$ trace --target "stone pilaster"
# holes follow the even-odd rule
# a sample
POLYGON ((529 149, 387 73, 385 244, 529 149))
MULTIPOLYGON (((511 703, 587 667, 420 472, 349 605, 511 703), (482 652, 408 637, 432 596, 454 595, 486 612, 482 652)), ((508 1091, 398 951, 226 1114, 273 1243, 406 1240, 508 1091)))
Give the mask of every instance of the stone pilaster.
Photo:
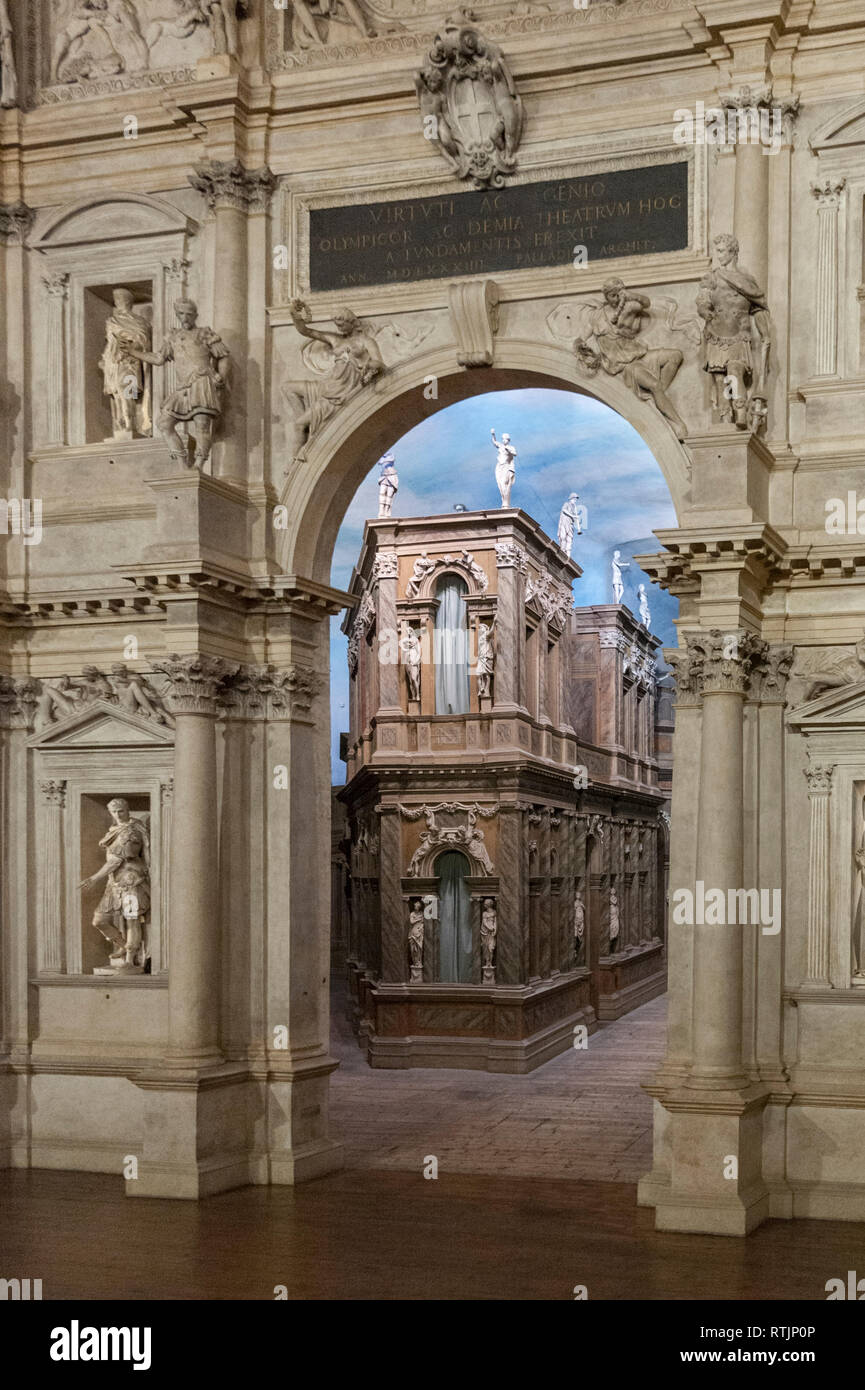
POLYGON ((172 778, 160 786, 161 804, 161 828, 160 861, 162 882, 161 887, 161 905, 158 973, 166 972, 169 967, 170 953, 171 877, 169 866, 171 862, 171 849, 173 841, 174 782, 172 778))
POLYGON ((494 686, 494 709, 512 711, 523 707, 520 694, 522 669, 524 586, 528 562, 524 551, 515 542, 503 541, 496 544, 497 581, 498 589, 496 619, 498 658, 496 662, 494 686))
POLYGON ((65 273, 55 273, 42 278, 47 297, 45 380, 47 384, 46 392, 45 443, 49 445, 63 445, 67 443, 66 328, 66 305, 69 287, 69 275, 65 273))
POLYGON ((830 801, 833 766, 813 763, 806 770, 810 807, 809 879, 807 955, 807 975, 802 985, 803 989, 827 989, 832 987, 830 973, 830 801))
POLYGON ((815 376, 835 376, 838 369, 839 216, 839 211, 846 179, 842 177, 827 177, 811 184, 811 191, 817 202, 818 231, 817 242, 816 292, 814 331, 815 376))
POLYGON ((39 867, 40 881, 38 932, 38 969, 40 974, 62 973, 64 966, 63 930, 63 816, 65 805, 66 782, 58 780, 48 780, 40 782, 40 790, 42 794, 39 867))
POLYGON ((238 161, 210 160, 198 165, 189 181, 204 197, 215 219, 214 248, 214 286, 213 325, 228 347, 232 358, 231 391, 227 393, 224 437, 219 451, 221 476, 237 480, 246 480, 246 458, 248 297, 247 278, 249 255, 248 213, 255 208, 266 208, 275 186, 275 177, 269 169, 248 170, 238 161))

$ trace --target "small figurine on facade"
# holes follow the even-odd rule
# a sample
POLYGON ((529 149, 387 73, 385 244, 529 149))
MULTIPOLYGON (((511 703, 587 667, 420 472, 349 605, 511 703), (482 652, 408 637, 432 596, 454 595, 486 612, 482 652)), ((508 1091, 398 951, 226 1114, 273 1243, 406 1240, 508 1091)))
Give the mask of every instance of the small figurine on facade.
POLYGON ((644 582, 638 585, 638 599, 639 615, 641 623, 648 629, 650 629, 651 621, 651 616, 644 582))
POLYGON ((424 914, 422 899, 416 898, 412 900, 409 918, 408 943, 410 956, 410 983, 423 982, 424 926, 424 914))
POLYGON ((579 960, 582 950, 585 933, 585 908, 582 895, 578 893, 574 900, 574 936, 575 958, 579 960))
POLYGON ((477 686, 479 698, 488 698, 491 693, 491 682, 494 670, 495 659, 494 640, 494 625, 481 621, 478 626, 477 675, 477 686))
POLYGON ((107 879, 102 897, 91 922, 114 948, 110 957, 110 968, 100 968, 95 974, 143 973, 148 954, 145 935, 151 901, 150 878, 150 848, 148 831, 144 821, 131 816, 128 803, 124 798, 115 798, 107 804, 113 824, 99 842, 107 857, 102 868, 79 884, 80 889, 88 888, 107 879))
POLYGON ((143 361, 160 366, 171 359, 175 362, 179 386, 164 401, 158 424, 173 461, 185 466, 203 468, 210 456, 213 430, 222 415, 221 394, 227 383, 230 359, 227 347, 212 328, 197 326, 198 308, 192 300, 181 299, 174 306, 179 326, 170 331, 158 352, 144 352, 128 347, 127 352, 143 361), (177 430, 180 424, 192 430, 195 440, 194 465, 189 462, 188 443, 177 430))
POLYGON ((492 442, 497 451, 497 459, 495 471, 496 481, 500 492, 502 508, 509 508, 511 491, 515 476, 515 467, 516 451, 510 441, 510 436, 507 432, 503 434, 501 441, 497 441, 494 429, 491 429, 492 442))
POLYGON ((569 559, 571 558, 574 534, 582 534, 582 508, 579 504, 579 497, 576 492, 572 492, 561 510, 558 526, 557 540, 559 546, 565 553, 569 559))
POLYGON ((133 310, 134 294, 126 288, 118 287, 113 290, 114 311, 106 322, 106 342, 99 364, 103 377, 103 393, 110 398, 112 417, 113 440, 128 440, 150 434, 152 429, 150 390, 150 374, 138 353, 148 353, 151 347, 151 330, 148 321, 133 310))
POLYGON ((617 950, 620 930, 619 905, 616 887, 611 887, 610 892, 610 900, 609 904, 610 918, 609 934, 610 952, 612 954, 617 950))
POLYGON ((613 554, 613 558, 611 564, 613 595, 615 604, 621 604, 624 596, 624 587, 622 573, 623 570, 630 567, 629 562, 622 562, 620 558, 621 554, 620 550, 616 549, 613 554))
POLYGON ((400 644, 406 675, 409 702, 420 702, 421 662, 421 645, 418 633, 407 623, 403 623, 400 644))
POLYGON ((488 897, 484 899, 481 920, 480 939, 482 962, 482 984, 495 984, 494 956, 497 934, 497 914, 494 900, 488 897))
POLYGON ((390 453, 386 453, 379 461, 380 473, 378 484, 378 493, 379 497, 378 512, 379 519, 390 518, 393 500, 398 492, 399 482, 394 459, 390 453))
POLYGON ((733 235, 721 234, 714 238, 716 265, 702 278, 696 305, 698 315, 704 320, 704 370, 711 375, 713 412, 720 421, 755 431, 764 425, 767 412, 767 381, 771 334, 771 327, 765 293, 751 274, 738 266, 739 242, 733 235), (756 364, 754 358, 755 335, 757 349, 756 364))
POLYGON ((435 570, 437 564, 424 552, 414 561, 413 572, 406 586, 406 597, 410 599, 418 598, 421 585, 427 576, 435 570))

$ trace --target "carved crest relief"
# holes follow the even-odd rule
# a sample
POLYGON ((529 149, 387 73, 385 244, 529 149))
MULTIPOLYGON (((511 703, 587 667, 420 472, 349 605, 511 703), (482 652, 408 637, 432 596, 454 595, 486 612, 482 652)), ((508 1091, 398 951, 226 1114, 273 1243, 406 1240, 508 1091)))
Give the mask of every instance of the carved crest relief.
POLYGON ((513 174, 524 122, 522 103, 501 49, 473 26, 463 10, 447 18, 415 80, 426 137, 434 141, 458 179, 471 179, 476 188, 503 187, 505 175, 513 174))

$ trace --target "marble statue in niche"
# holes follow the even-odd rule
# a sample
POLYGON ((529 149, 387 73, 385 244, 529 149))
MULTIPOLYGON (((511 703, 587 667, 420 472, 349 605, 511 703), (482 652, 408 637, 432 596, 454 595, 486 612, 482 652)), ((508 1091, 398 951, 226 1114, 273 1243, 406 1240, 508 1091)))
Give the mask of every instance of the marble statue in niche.
POLYGON ((505 175, 513 174, 524 121, 522 104, 508 66, 499 47, 486 38, 471 24, 469 12, 460 11, 446 20, 415 80, 425 136, 436 144, 457 179, 470 178, 476 188, 503 187, 505 175))
POLYGON ((488 897, 484 899, 481 917, 480 938, 482 966, 482 984, 495 984, 494 956, 497 934, 497 914, 494 899, 488 897))
POLYGON ((492 442, 497 452, 497 459, 495 469, 496 482, 500 492, 502 508, 509 508, 511 491, 515 477, 515 461, 517 454, 508 433, 503 433, 501 441, 496 440, 495 430, 491 429, 492 442))
POLYGON ((626 287, 620 278, 612 278, 602 286, 603 303, 591 302, 581 307, 588 316, 588 336, 575 338, 574 345, 578 366, 591 377, 602 369, 610 376, 620 375, 627 386, 642 400, 651 400, 659 411, 669 422, 680 441, 687 436, 687 429, 667 393, 684 360, 683 352, 676 348, 652 348, 639 336, 645 319, 651 314, 652 302, 649 297, 626 287))
POLYGON ((408 942, 410 959, 410 982, 415 983, 423 982, 424 920, 423 900, 419 898, 412 899, 409 917, 408 942))
POLYGON ((621 604, 624 596, 624 588, 622 570, 630 567, 630 563, 621 561, 621 553, 618 549, 614 551, 611 566, 612 586, 615 605, 621 604))
POLYGON ((148 435, 152 433, 150 373, 144 362, 129 350, 145 353, 151 350, 151 330, 148 321, 141 315, 134 312, 134 294, 129 290, 120 286, 113 290, 114 310, 106 322, 106 343, 99 364, 103 377, 103 393, 110 398, 112 416, 113 440, 126 440, 148 435))
POLYGON ((79 884, 80 890, 105 882, 105 887, 101 898, 91 921, 113 948, 109 967, 96 970, 100 974, 142 974, 149 956, 146 939, 151 899, 149 833, 144 819, 132 817, 127 800, 115 797, 107 805, 113 824, 98 843, 105 852, 105 862, 102 868, 79 884))
POLYGON ((214 428, 222 415, 222 393, 227 384, 230 361, 228 349, 213 328, 197 326, 198 308, 192 300, 176 301, 175 310, 179 325, 169 332, 161 348, 156 353, 127 348, 131 356, 158 366, 172 359, 176 364, 178 387, 164 401, 158 424, 173 461, 187 467, 203 468, 210 456, 214 428), (178 429, 181 425, 194 436, 195 444, 194 464, 189 461, 189 439, 181 436, 178 429))
POLYGON ((557 537, 557 543, 570 560, 571 559, 574 534, 582 534, 582 517, 583 509, 579 504, 579 496, 576 492, 572 492, 561 510, 558 526, 557 537))
POLYGON ((66 9, 65 20, 57 29, 51 60, 51 81, 61 83, 146 71, 150 64, 150 51, 140 27, 137 12, 130 0, 78 0, 66 9))
POLYGON ((491 693, 491 683, 494 671, 495 660, 494 639, 494 625, 481 621, 478 625, 477 670, 477 686, 479 698, 488 698, 491 693))
POLYGON ((393 501, 399 489, 399 481, 393 456, 389 452, 379 460, 380 472, 378 487, 379 502, 378 507, 378 519, 389 518, 391 514, 393 501))
POLYGON ((771 327, 765 293, 751 274, 738 266, 739 243, 735 237, 725 233, 714 237, 715 266, 702 278, 696 305, 698 315, 704 322, 703 347, 703 369, 710 374, 712 390, 712 408, 716 419, 741 429, 758 430, 765 421, 768 366, 771 341, 771 327))
POLYGON ((337 333, 329 333, 310 327, 311 313, 304 301, 294 299, 289 306, 294 327, 316 349, 308 359, 304 352, 304 360, 319 373, 319 377, 283 383, 282 389, 292 417, 293 431, 287 431, 287 444, 291 458, 295 458, 309 438, 349 399, 383 372, 385 365, 373 333, 364 326, 352 310, 345 308, 336 313, 333 320, 337 333))
POLYGON ((7 0, 0 0, 0 108, 14 108, 18 101, 18 83, 13 41, 13 32, 9 14, 7 0))
POLYGON ((400 644, 406 675, 409 702, 420 702, 421 665, 421 644, 417 631, 407 623, 403 623, 400 644))

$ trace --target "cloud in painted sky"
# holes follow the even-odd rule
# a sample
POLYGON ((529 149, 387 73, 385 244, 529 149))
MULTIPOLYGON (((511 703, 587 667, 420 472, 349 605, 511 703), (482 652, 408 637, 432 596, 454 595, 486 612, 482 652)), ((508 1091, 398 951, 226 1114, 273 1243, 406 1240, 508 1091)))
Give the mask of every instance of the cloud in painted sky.
MULTIPOLYGON (((498 508, 500 499, 494 476, 495 455, 489 429, 510 433, 518 454, 511 503, 529 513, 554 539, 561 505, 574 489, 589 512, 586 532, 575 539, 573 555, 585 573, 574 587, 576 605, 612 602, 610 563, 613 548, 621 548, 623 559, 661 548, 652 532, 676 525, 674 508, 660 468, 643 440, 621 417, 597 400, 565 391, 531 388, 470 397, 424 420, 392 445, 401 485, 394 506, 395 518, 447 513, 459 502, 471 510, 498 508)), ((359 554, 365 521, 378 513, 377 471, 374 467, 351 500, 336 542, 330 582, 345 589, 359 554)), ((348 697, 346 641, 335 618, 331 631, 333 782, 344 782, 344 766, 338 756, 338 734, 347 727, 348 697)), ((646 582, 652 616, 652 629, 665 645, 676 645, 673 624, 678 602, 652 585, 633 563, 625 573, 625 603, 637 613, 636 584, 646 582)))

